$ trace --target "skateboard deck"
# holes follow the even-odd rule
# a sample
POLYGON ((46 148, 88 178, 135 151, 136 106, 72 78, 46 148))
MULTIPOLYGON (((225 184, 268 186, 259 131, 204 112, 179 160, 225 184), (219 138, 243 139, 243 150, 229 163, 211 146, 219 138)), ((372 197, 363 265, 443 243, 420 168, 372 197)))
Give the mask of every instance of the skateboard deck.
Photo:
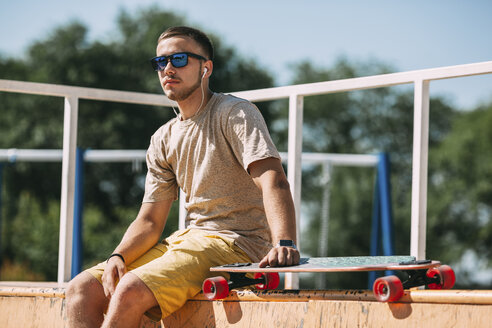
POLYGON ((393 275, 377 279, 374 283, 373 288, 374 295, 378 301, 389 302, 398 300, 403 294, 404 289, 421 286, 425 286, 431 289, 446 289, 454 287, 455 277, 453 270, 448 265, 443 265, 438 261, 426 260, 416 261, 415 257, 409 256, 364 256, 360 257, 335 257, 313 258, 301 258, 298 265, 282 267, 271 267, 259 268, 258 263, 235 263, 209 268, 213 272, 226 272, 230 274, 229 282, 222 276, 205 279, 202 287, 204 294, 210 299, 218 299, 225 298, 231 289, 253 285, 258 289, 276 289, 280 281, 278 273, 293 272, 349 272, 372 271, 384 271, 388 270, 405 272, 408 277, 403 281, 393 275), (254 273, 254 278, 247 277, 247 273, 254 273))

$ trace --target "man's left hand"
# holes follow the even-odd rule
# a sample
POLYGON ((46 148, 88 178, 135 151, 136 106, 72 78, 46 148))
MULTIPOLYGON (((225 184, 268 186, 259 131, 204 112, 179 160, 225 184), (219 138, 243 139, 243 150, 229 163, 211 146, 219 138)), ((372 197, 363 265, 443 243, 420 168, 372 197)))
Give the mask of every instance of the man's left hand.
POLYGON ((259 266, 261 268, 269 266, 272 267, 285 266, 298 265, 300 260, 300 255, 298 250, 292 247, 278 246, 271 249, 267 255, 260 261, 259 266))

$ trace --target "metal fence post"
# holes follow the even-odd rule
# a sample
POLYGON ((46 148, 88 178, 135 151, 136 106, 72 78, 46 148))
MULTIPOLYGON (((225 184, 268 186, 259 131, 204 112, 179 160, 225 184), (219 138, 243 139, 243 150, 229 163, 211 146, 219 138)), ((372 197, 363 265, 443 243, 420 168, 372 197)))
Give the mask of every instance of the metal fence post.
MULTIPOLYGON (((320 220, 321 220, 320 227, 318 246, 318 257, 328 257, 329 226, 330 216, 329 217, 330 209, 331 181, 332 171, 332 167, 331 162, 327 161, 322 164, 323 174, 321 180, 321 184, 323 187, 321 211, 320 220)), ((316 275, 316 285, 317 289, 326 289, 326 273, 320 273, 316 275)))
POLYGON ((58 277, 57 281, 60 283, 69 281, 71 277, 72 234, 73 230, 74 200, 75 180, 76 148, 78 110, 78 98, 74 96, 65 97, 64 114, 63 147, 62 174, 61 201, 60 210, 60 226, 59 247, 58 270, 58 277))
MULTIPOLYGON (((372 222, 371 234, 370 255, 372 256, 376 256, 380 255, 381 219, 380 221, 381 214, 380 203, 380 197, 379 176, 378 178, 379 173, 377 170, 376 174, 375 185, 373 197, 372 222)), ((379 273, 375 271, 370 271, 368 274, 368 289, 371 289, 374 281, 375 281, 379 273)))
POLYGON ((77 274, 81 272, 83 259, 83 219, 84 185, 84 166, 85 168, 84 160, 85 150, 77 147, 76 152, 76 166, 75 183, 74 206, 73 238, 72 251, 71 278, 74 278, 77 274))
MULTIPOLYGON (((391 201, 390 167, 389 155, 385 153, 380 153, 378 156, 377 175, 376 175, 372 223, 371 242, 371 248, 370 252, 371 256, 376 256, 381 255, 380 246, 382 246, 384 255, 387 256, 394 255, 394 240, 393 217, 391 201)), ((372 284, 379 274, 375 271, 371 271, 369 274, 369 280, 368 289, 372 288, 372 284)), ((387 271, 387 274, 393 274, 393 271, 387 271)))
MULTIPOLYGON (((297 246, 301 251, 300 234, 300 214, 301 200, 302 158, 302 138, 303 116, 303 96, 295 94, 289 96, 289 122, 288 145, 288 166, 287 168, 288 178, 295 207, 296 224, 297 232, 297 246)), ((299 289, 299 279, 298 274, 286 273, 285 278, 285 289, 299 289)))
POLYGON ((411 228, 410 254, 420 260, 425 259, 426 255, 426 222, 427 200, 428 137, 429 131, 429 81, 423 80, 416 80, 414 83, 414 120, 413 143, 412 178, 411 228))
POLYGON ((380 203, 380 213, 382 234, 383 252, 385 256, 394 255, 393 217, 392 213, 391 196, 390 171, 389 156, 385 153, 379 154, 378 171, 378 182, 380 195, 379 199, 380 203))
POLYGON ((0 265, 2 264, 3 256, 2 258, 3 250, 2 238, 3 232, 3 217, 2 213, 3 213, 2 209, 3 209, 2 205, 3 183, 3 170, 4 164, 2 163, 0 163, 0 265))

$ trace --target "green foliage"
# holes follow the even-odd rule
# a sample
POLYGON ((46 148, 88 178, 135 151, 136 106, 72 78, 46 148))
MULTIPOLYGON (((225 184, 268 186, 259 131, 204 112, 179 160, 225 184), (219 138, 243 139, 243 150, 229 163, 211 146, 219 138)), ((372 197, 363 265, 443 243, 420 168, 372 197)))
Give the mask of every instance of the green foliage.
MULTIPOLYGON (((395 249, 398 254, 409 254, 411 173, 413 134, 413 92, 401 87, 397 88, 384 88, 307 97, 304 100, 303 152, 334 153, 371 154, 382 152, 390 154, 392 169, 391 173, 392 191, 395 226, 395 249)), ((320 221, 323 192, 326 188, 330 189, 330 202, 328 248, 328 256, 342 256, 369 255, 369 250, 375 175, 375 170, 371 168, 334 167, 331 174, 329 187, 324 181, 321 166, 303 167, 303 220, 305 221, 303 235, 303 250, 306 255, 318 256, 318 243, 321 228, 320 221)), ((316 67, 308 62, 302 62, 296 67, 294 84, 333 80, 388 73, 392 69, 378 62, 350 63, 342 58, 330 69, 316 67)), ((450 129, 455 113, 452 108, 440 99, 431 99, 430 147, 439 145, 450 129)), ((349 275, 326 275, 327 286, 354 288, 354 278, 361 287, 365 286, 367 277, 363 275, 356 277, 349 275)), ((285 122, 274 124, 276 134, 285 142, 287 138, 286 109, 279 109, 277 113, 280 121, 285 122)), ((308 279, 303 281, 305 288, 312 288, 314 280, 308 279)))
POLYGON ((46 281, 45 276, 32 272, 31 268, 24 264, 17 263, 13 263, 7 258, 2 264, 0 268, 0 280, 3 281, 46 281))
MULTIPOLYGON (((27 81, 162 94, 156 73, 152 70, 148 59, 154 56, 158 37, 167 27, 188 24, 185 18, 155 7, 151 7, 132 14, 122 10, 117 21, 117 29, 112 38, 104 41, 89 41, 87 28, 80 22, 75 21, 55 29, 43 39, 33 42, 24 59, 0 58, 0 78, 27 81)), ((27 234, 26 240, 40 242, 36 231, 29 229, 22 230, 22 216, 32 225, 50 215, 50 220, 60 215, 53 208, 53 203, 59 203, 61 164, 17 163, 5 169, 4 180, 3 236, 1 245, 3 258, 30 258, 34 270, 53 280, 58 262, 39 257, 44 263, 34 262, 40 250, 56 259, 58 246, 52 245, 54 237, 35 250, 31 248, 19 253, 20 236, 27 234), (30 195, 34 208, 24 208, 26 194, 30 195)), ((105 164, 86 163, 85 167, 84 196, 85 213, 84 236, 86 242, 84 267, 105 258, 118 243, 129 223, 135 217, 143 195, 143 182, 146 171, 134 171, 128 163, 105 164)), ((78 146, 83 148, 102 149, 146 149, 152 134, 175 114, 170 109, 127 104, 80 100, 79 105, 78 132, 78 146)), ((63 124, 63 99, 53 97, 0 93, 0 148, 41 149, 58 149, 62 147, 63 124)), ((238 55, 234 49, 222 43, 219 37, 211 35, 217 52, 211 85, 214 91, 227 92, 253 88, 272 87, 273 78, 254 62, 238 55)), ((169 234, 177 228, 177 203, 172 210, 163 235, 169 234)), ((58 228, 54 224, 42 226, 47 236, 58 236, 58 228)), ((270 104, 260 104, 260 108, 269 122, 270 104)))
POLYGON ((12 233, 11 238, 11 245, 14 245, 9 252, 16 261, 21 264, 30 268, 39 275, 43 276, 48 280, 56 280, 58 261, 58 243, 59 219, 59 202, 51 201, 45 209, 42 208, 35 196, 24 191, 20 196, 17 203, 19 210, 16 216, 13 217, 7 232, 12 233))
MULTIPOLYGON (((467 251, 472 250, 478 259, 491 266, 492 251, 490 247, 492 243, 492 168, 490 164, 492 160, 492 129, 492 103, 471 112, 461 113, 458 119, 454 121, 452 131, 430 156, 429 193, 428 232, 428 239, 432 241, 432 245, 429 249, 429 255, 439 254, 449 261, 455 261, 463 257, 467 251)), ((472 271, 476 268, 464 268, 465 271, 472 271)))

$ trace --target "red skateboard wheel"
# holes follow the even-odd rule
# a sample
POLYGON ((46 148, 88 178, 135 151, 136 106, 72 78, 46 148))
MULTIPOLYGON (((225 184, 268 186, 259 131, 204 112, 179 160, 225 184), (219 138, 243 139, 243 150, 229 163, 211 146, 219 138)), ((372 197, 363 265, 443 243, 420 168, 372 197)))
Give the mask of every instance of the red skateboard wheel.
POLYGON ((212 300, 216 300, 226 298, 229 293, 229 286, 227 280, 221 276, 209 278, 203 282, 202 289, 204 294, 208 299, 212 300))
POLYGON ((381 302, 393 302, 399 300, 403 295, 403 286, 401 280, 397 276, 391 275, 393 276, 388 276, 376 279, 373 285, 373 292, 376 299, 381 302))
POLYGON ((455 274, 451 267, 447 265, 443 265, 441 266, 429 269, 426 274, 428 278, 432 278, 436 276, 440 277, 440 283, 433 283, 428 285, 429 289, 450 289, 454 286, 456 278, 455 279, 455 274))
POLYGON ((255 287, 260 290, 271 290, 276 289, 279 285, 280 281, 279 274, 276 272, 270 272, 266 273, 258 272, 254 274, 254 279, 258 279, 262 277, 265 279, 265 283, 256 284, 255 287))

